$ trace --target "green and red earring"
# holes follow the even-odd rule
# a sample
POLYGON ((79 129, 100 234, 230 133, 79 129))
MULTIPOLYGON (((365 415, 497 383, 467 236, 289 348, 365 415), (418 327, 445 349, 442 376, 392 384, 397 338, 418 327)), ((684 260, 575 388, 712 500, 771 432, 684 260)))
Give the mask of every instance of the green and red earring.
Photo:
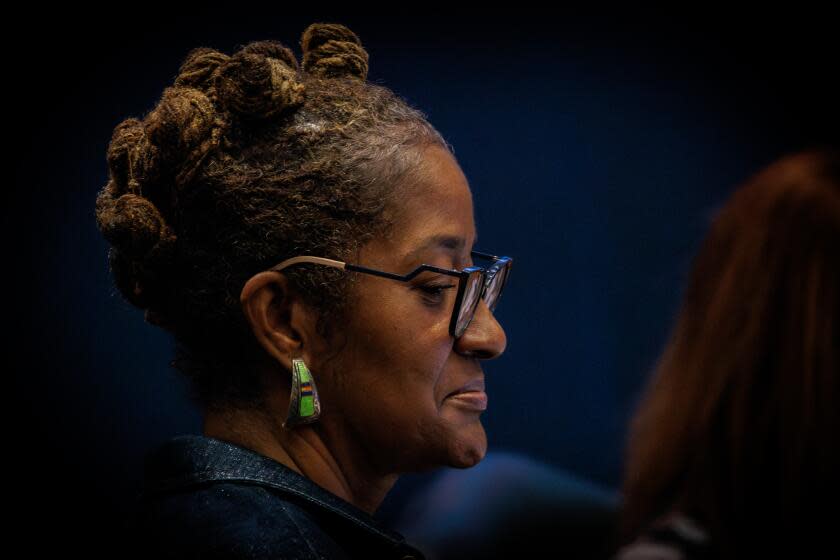
POLYGON ((314 380, 311 373, 302 358, 292 358, 292 381, 290 397, 290 404, 287 418, 283 424, 283 428, 292 428, 296 426, 312 423, 319 419, 321 411, 321 406, 314 380))

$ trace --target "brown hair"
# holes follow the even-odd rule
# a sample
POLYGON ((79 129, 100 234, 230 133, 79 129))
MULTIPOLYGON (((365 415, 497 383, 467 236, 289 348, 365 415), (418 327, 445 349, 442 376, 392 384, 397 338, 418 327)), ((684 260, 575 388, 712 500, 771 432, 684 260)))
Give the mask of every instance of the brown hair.
POLYGON ((724 553, 738 554, 762 541, 768 543, 782 535, 802 537, 802 530, 817 519, 815 507, 836 486, 840 465, 838 458, 838 379, 840 363, 840 153, 836 150, 817 150, 785 157, 757 175, 735 193, 716 218, 696 258, 677 323, 632 425, 624 487, 623 537, 626 542, 646 529, 654 520, 675 508, 698 518, 724 553))
MULTIPOLYGON (((366 82, 369 57, 356 35, 343 25, 316 23, 305 29, 300 42, 303 55, 300 67, 292 51, 277 41, 258 41, 242 46, 231 56, 210 48, 196 48, 187 55, 172 86, 165 89, 157 105, 141 119, 129 118, 116 126, 108 150, 109 180, 96 198, 96 222, 110 244, 109 263, 118 290, 132 304, 144 310, 146 320, 174 333, 177 357, 170 363, 191 379, 192 397, 200 407, 253 406, 261 404, 261 387, 253 366, 262 354, 241 312, 239 295, 248 277, 289 257, 306 253, 348 261, 373 236, 386 234, 392 226, 388 209, 419 160, 418 147, 431 143, 452 149, 419 111, 385 87, 366 82)), ((352 275, 327 267, 306 265, 287 270, 291 284, 319 312, 318 331, 329 337, 351 309, 346 297, 352 275)))

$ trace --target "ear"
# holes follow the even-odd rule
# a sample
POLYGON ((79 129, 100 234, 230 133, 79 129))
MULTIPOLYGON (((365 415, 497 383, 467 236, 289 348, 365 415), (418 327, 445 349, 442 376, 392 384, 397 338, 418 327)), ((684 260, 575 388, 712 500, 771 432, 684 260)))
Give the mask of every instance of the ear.
POLYGON ((240 299, 244 315, 249 323, 257 340, 267 353, 290 370, 292 354, 301 354, 313 348, 316 315, 289 286, 288 280, 282 273, 274 271, 263 271, 251 277, 246 283, 241 292, 240 299))

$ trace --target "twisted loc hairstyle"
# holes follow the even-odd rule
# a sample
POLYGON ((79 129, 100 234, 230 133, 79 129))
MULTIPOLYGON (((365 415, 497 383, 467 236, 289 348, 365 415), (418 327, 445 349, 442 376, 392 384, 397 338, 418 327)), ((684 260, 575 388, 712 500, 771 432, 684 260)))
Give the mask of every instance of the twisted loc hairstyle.
MULTIPOLYGON (((258 345, 243 314, 238 295, 249 277, 291 256, 308 253, 348 261, 370 238, 388 233, 393 225, 388 211, 420 160, 420 147, 433 144, 452 150, 423 114, 387 88, 367 82, 369 56, 356 34, 341 24, 312 23, 301 37, 302 65, 291 50, 276 40, 256 41, 240 47, 230 56, 206 46, 190 51, 171 87, 166 87, 157 105, 142 118, 128 118, 115 127, 107 152, 109 178, 94 202, 97 226, 110 244, 108 260, 117 289, 128 302, 145 311, 146 320, 174 334, 176 355, 170 364, 190 379, 191 397, 201 408, 250 407, 262 405, 262 388, 255 366, 264 352, 258 345)), ((317 332, 328 338, 353 308, 346 296, 353 276, 331 268, 306 265, 285 271, 291 285, 318 314, 317 332)))

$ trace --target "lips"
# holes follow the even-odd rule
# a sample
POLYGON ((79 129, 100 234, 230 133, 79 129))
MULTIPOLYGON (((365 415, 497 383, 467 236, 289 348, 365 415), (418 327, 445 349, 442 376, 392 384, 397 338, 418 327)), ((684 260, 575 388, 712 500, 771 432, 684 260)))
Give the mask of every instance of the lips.
POLYGON ((485 392, 485 382, 483 378, 479 378, 471 381, 448 394, 446 398, 459 394, 463 393, 476 392, 485 392))

